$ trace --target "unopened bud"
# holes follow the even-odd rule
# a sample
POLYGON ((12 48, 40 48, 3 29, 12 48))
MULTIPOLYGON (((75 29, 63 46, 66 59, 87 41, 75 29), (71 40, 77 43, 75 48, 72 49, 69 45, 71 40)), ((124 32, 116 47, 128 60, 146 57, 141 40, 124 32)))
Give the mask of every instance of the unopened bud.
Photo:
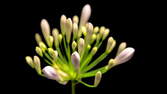
POLYGON ((109 34, 109 29, 105 29, 105 32, 104 30, 102 40, 106 39, 106 38, 109 34))
POLYGON ((38 45, 39 45, 40 42, 42 42, 41 36, 37 33, 35 35, 35 39, 38 45))
POLYGON ((74 40, 72 43, 72 48, 74 52, 75 48, 76 50, 77 44, 74 40))
POLYGON ((56 59, 58 56, 58 52, 53 50, 52 48, 48 48, 48 51, 49 55, 54 59, 52 60, 56 60, 56 59))
POLYGON ((51 66, 47 66, 42 69, 42 70, 44 74, 45 77, 52 80, 55 80, 59 83, 64 85, 67 84, 67 81, 64 81, 63 79, 58 72, 59 71, 55 71, 57 70, 51 66))
POLYGON ((50 46, 49 41, 50 32, 50 28, 49 24, 46 19, 42 19, 41 23, 41 27, 43 35, 48 46, 50 46))
POLYGON ((30 65, 33 69, 34 67, 34 66, 32 58, 30 56, 26 56, 25 58, 27 63, 29 64, 27 65, 30 65))
POLYGON ((66 37, 67 43, 69 43, 71 38, 72 28, 72 21, 69 17, 66 22, 66 37))
POLYGON ((59 42, 61 45, 62 39, 62 34, 59 34, 58 37, 59 42))
POLYGON ((99 32, 99 28, 100 27, 96 26, 93 31, 95 34, 99 32))
POLYGON ((93 47, 91 53, 93 56, 97 51, 97 47, 93 47))
POLYGON ((78 32, 78 25, 75 23, 73 23, 73 35, 74 39, 76 39, 78 35, 77 36, 78 32))
POLYGON ((98 71, 95 76, 94 85, 96 88, 98 86, 100 82, 102 77, 102 73, 99 71, 98 71))
POLYGON ((47 48, 46 46, 42 41, 41 43, 40 41, 39 46, 42 50, 44 53, 47 48))
POLYGON ((79 17, 75 15, 74 17, 73 15, 73 22, 77 24, 78 24, 79 20, 79 17))
POLYGON ((41 75, 41 65, 40 60, 38 56, 34 56, 34 67, 39 75, 40 73, 41 75))
POLYGON ((76 71, 78 74, 80 67, 80 57, 78 53, 79 52, 74 51, 76 52, 73 52, 71 56, 72 64, 73 64, 76 71))
POLYGON ((83 38, 80 38, 78 44, 78 51, 81 56, 82 51, 83 53, 85 42, 83 38))
POLYGON ((54 43, 57 48, 59 44, 58 38, 59 34, 58 29, 54 28, 56 29, 53 29, 52 34, 54 39, 54 43))
POLYGON ((119 55, 115 57, 115 62, 117 65, 120 64, 124 63, 131 59, 135 51, 135 50, 136 49, 129 47, 125 49, 119 54, 119 55))
POLYGON ((112 51, 116 44, 116 41, 111 37, 109 37, 107 44, 107 48, 106 49, 107 53, 110 53, 112 51))
POLYGON ((122 42, 119 46, 117 53, 118 56, 126 47, 126 42, 122 42))
POLYGON ((108 66, 108 69, 110 69, 114 66, 115 62, 115 60, 114 59, 110 59, 107 66, 108 66))
POLYGON ((90 17, 91 13, 91 8, 89 4, 88 4, 84 6, 81 13, 80 24, 80 26, 82 26, 86 24, 90 17))
POLYGON ((40 47, 36 47, 36 49, 35 49, 37 54, 42 57, 43 56, 42 49, 40 47))
POLYGON ((63 37, 65 34, 66 30, 65 29, 66 21, 67 19, 65 15, 62 15, 60 21, 61 30, 63 37))

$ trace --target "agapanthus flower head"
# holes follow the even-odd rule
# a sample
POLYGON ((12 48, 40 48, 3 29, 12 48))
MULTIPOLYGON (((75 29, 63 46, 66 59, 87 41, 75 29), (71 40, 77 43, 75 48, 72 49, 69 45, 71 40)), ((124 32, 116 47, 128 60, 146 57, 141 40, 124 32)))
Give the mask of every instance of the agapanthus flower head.
POLYGON ((37 44, 35 50, 38 55, 33 58, 29 56, 26 57, 26 60, 29 65, 36 70, 38 74, 49 79, 54 80, 61 84, 65 85, 70 81, 71 81, 76 84, 72 84, 73 85, 77 84, 75 83, 80 83, 86 86, 91 87, 97 87, 101 81, 102 75, 108 71, 113 67, 120 64, 124 63, 131 59, 135 51, 135 49, 131 47, 126 48, 127 44, 124 42, 121 43, 119 47, 115 58, 111 58, 108 63, 100 68, 94 69, 93 68, 100 63, 104 63, 106 62, 100 62, 103 60, 110 54, 116 45, 116 40, 111 36, 109 36, 110 31, 109 28, 107 28, 103 26, 93 26, 93 24, 89 22, 88 21, 90 17, 91 13, 91 8, 89 4, 88 4, 83 7, 80 20, 79 21, 79 17, 75 15, 72 19, 67 17, 64 15, 61 16, 60 21, 60 29, 55 28, 51 29, 49 23, 46 19, 42 19, 41 24, 41 28, 43 36, 42 36, 41 35, 37 33, 36 32, 35 37, 37 44), (105 50, 99 57, 95 58, 96 53, 100 52, 102 52, 98 50, 107 38, 107 42, 105 50), (88 84, 83 81, 83 78, 93 77, 94 76, 95 77, 94 82, 94 84, 88 84), (49 65, 45 66, 42 66, 43 69, 41 69, 41 63, 46 63, 49 65), (45 62, 41 62, 40 58, 44 61, 45 62), (45 38, 42 41, 42 37, 45 38))

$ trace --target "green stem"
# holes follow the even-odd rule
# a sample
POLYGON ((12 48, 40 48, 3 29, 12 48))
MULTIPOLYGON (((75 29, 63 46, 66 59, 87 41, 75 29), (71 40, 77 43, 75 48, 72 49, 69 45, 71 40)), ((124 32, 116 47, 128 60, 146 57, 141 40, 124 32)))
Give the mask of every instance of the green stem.
POLYGON ((71 85, 72 93, 73 94, 75 94, 75 86, 76 84, 73 80, 72 83, 72 87, 71 85))

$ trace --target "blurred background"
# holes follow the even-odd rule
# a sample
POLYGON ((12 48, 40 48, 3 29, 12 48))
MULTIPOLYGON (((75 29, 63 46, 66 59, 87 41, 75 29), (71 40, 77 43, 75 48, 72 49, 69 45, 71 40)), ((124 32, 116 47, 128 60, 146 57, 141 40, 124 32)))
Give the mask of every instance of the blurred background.
MULTIPOLYGON (((41 32, 40 26, 40 22, 43 18, 47 19, 50 24, 52 29, 55 28, 59 28, 60 20, 61 15, 64 14, 68 17, 72 17, 77 14, 80 18, 80 15, 82 8, 85 4, 90 4, 92 8, 92 13, 89 21, 95 26, 104 26, 111 29, 110 36, 112 36, 117 40, 117 44, 116 49, 121 42, 127 42, 128 46, 133 47, 136 49, 134 56, 130 61, 124 64, 115 67, 105 74, 103 76, 102 80, 100 84, 97 88, 89 88, 82 85, 81 84, 77 85, 76 94, 90 94, 94 93, 105 94, 119 94, 128 93, 132 94, 139 93, 147 93, 155 90, 154 87, 157 82, 153 81, 154 75, 158 75, 157 71, 153 70, 156 59, 150 56, 154 54, 152 51, 151 47, 154 47, 155 43, 154 38, 152 38, 155 33, 151 32, 149 23, 153 22, 151 14, 154 9, 150 6, 152 2, 138 1, 129 1, 97 0, 57 0, 49 1, 44 1, 34 2, 26 1, 21 1, 7 2, 2 15, 5 15, 4 24, 6 25, 4 34, 5 33, 7 37, 1 36, 5 38, 2 39, 5 49, 0 50, 5 51, 3 64, 2 68, 2 78, 4 82, 3 86, 14 93, 34 93, 71 94, 71 90, 70 83, 65 86, 59 84, 55 81, 49 80, 45 78, 38 76, 35 71, 28 66, 25 61, 25 56, 32 56, 36 54, 35 51, 36 42, 33 35, 37 32, 41 32)), ((101 64, 107 64, 109 59, 115 56, 117 49, 114 50, 106 59, 101 62, 101 64)), ((93 83, 94 78, 86 79, 89 84, 93 83)), ((102 53, 106 46, 104 44, 98 52, 102 53)))

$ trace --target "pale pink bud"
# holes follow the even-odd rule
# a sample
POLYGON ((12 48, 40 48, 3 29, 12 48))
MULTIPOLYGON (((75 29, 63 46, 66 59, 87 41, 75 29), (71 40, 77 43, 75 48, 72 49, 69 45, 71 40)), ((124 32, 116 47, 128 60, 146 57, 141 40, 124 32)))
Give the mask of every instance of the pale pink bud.
POLYGON ((72 63, 73 64, 76 71, 78 72, 80 67, 80 57, 78 53, 79 52, 74 51, 76 52, 72 53, 71 57, 72 63))
POLYGON ((116 62, 114 63, 118 64, 121 64, 126 62, 131 59, 135 51, 135 49, 131 47, 129 47, 125 49, 117 56, 116 56, 115 60, 116 62))
POLYGON ((84 6, 82 10, 80 21, 80 26, 82 26, 86 24, 90 17, 91 13, 91 8, 89 4, 88 4, 84 6))
POLYGON ((44 74, 44 76, 48 78, 49 79, 50 79, 54 80, 59 81, 60 79, 56 71, 53 67, 49 66, 47 66, 42 69, 42 70, 44 74))

